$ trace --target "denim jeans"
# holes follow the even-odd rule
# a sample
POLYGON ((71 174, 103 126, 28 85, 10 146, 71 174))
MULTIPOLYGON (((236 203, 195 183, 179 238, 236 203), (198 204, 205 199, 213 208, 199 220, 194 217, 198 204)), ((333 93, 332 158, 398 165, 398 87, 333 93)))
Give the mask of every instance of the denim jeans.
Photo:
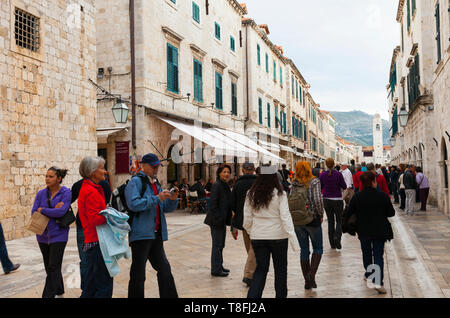
POLYGON ((336 244, 341 242, 342 230, 343 201, 344 200, 335 200, 323 199, 325 209, 328 221, 328 233, 330 245, 332 247, 336 247, 336 244))
POLYGON ((85 289, 81 298, 112 298, 113 290, 113 279, 110 275, 107 268, 99 245, 91 248, 86 252, 87 270, 85 279, 85 289))
POLYGON ((146 266, 148 260, 152 266, 157 272, 157 276, 160 298, 178 298, 178 296, 174 280, 171 272, 171 268, 166 256, 163 245, 163 241, 159 232, 155 239, 149 240, 142 240, 131 242, 132 256, 132 264, 130 270, 130 279, 128 289, 128 298, 144 298, 145 294, 146 266))
POLYGON ((64 295, 64 283, 62 275, 62 264, 63 260, 64 252, 67 242, 58 242, 49 244, 39 243, 39 247, 43 256, 44 263, 45 269, 47 275, 45 284, 44 289, 42 294, 42 298, 55 298, 56 295, 64 295))
POLYGON ((77 243, 78 251, 80 259, 80 271, 81 285, 80 287, 82 291, 81 297, 83 297, 84 293, 85 293, 86 277, 87 269, 88 271, 87 255, 85 251, 83 251, 84 237, 83 229, 81 225, 81 222, 79 223, 77 218, 76 228, 77 230, 77 243))
POLYGON ((8 254, 6 246, 5 241, 3 230, 1 223, 0 224, 0 259, 2 266, 4 272, 6 273, 12 270, 13 266, 14 266, 10 260, 8 254))
POLYGON ((398 184, 393 182, 392 184, 391 182, 391 187, 394 198, 394 202, 397 203, 399 203, 399 193, 398 184))
POLYGON ((270 256, 272 255, 275 277, 275 284, 276 298, 287 298, 287 259, 288 239, 282 239, 280 240, 251 240, 256 259, 257 266, 248 293, 247 298, 261 298, 264 290, 267 274, 269 270, 270 260, 270 256))
POLYGON ((313 249, 313 253, 323 255, 323 242, 322 229, 321 225, 317 227, 305 226, 295 227, 295 231, 301 248, 300 259, 305 261, 309 260, 310 250, 309 241, 311 240, 312 245, 313 249))
POLYGON ((219 226, 211 226, 212 245, 211 258, 211 273, 218 273, 222 272, 223 268, 223 250, 225 246, 226 234, 226 226, 221 227, 219 226))
MULTIPOLYGON (((363 264, 366 271, 365 273, 365 277, 368 278, 374 270, 370 270, 367 272, 369 266, 373 264, 377 265, 380 271, 380 285, 383 286, 384 272, 384 258, 383 260, 384 253, 384 249, 385 241, 379 239, 359 238, 361 245, 363 260, 363 264)), ((376 277, 374 277, 372 282, 376 283, 376 277)), ((377 273, 376 269, 374 273, 377 273)))

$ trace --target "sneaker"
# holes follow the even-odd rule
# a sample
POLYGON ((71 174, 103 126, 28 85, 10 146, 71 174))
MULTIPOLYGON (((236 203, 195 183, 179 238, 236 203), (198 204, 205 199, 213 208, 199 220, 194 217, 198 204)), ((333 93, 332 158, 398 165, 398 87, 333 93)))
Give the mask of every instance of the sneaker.
POLYGON ((386 294, 387 292, 385 288, 383 287, 385 286, 375 285, 375 288, 379 294, 386 294))

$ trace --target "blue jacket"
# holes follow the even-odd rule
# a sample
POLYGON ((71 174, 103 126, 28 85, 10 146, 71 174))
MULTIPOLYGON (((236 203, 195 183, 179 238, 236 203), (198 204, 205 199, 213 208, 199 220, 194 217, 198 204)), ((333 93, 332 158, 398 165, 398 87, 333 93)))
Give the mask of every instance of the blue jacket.
POLYGON ((131 253, 126 241, 126 237, 130 230, 130 227, 127 221, 129 217, 127 214, 120 212, 110 207, 100 212, 106 219, 107 223, 100 225, 96 227, 99 241, 99 244, 106 266, 111 277, 116 276, 120 271, 117 261, 124 256, 127 260, 131 257, 131 253))
MULTIPOLYGON (((130 243, 134 241, 143 240, 155 239, 156 211, 157 204, 160 207, 161 231, 163 241, 168 240, 167 224, 166 223, 165 213, 175 211, 178 204, 178 200, 173 200, 168 199, 163 202, 161 202, 158 196, 155 196, 152 188, 148 186, 142 198, 140 196, 142 185, 142 180, 138 177, 133 177, 128 183, 125 189, 126 202, 129 209, 136 213, 133 219, 129 240, 130 243)), ((162 188, 157 184, 158 194, 162 192, 162 188)), ((146 176, 143 172, 139 172, 139 175, 146 176)))

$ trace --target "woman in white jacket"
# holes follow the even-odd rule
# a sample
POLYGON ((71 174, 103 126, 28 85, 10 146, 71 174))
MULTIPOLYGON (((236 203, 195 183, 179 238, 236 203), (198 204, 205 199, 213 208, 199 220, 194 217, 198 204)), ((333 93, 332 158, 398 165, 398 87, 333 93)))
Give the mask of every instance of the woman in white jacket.
POLYGON ((250 298, 261 298, 263 293, 270 262, 270 257, 272 254, 275 276, 275 289, 277 298, 287 298, 287 259, 288 241, 295 252, 300 250, 289 209, 287 196, 278 180, 276 173, 276 169, 271 169, 267 167, 263 167, 261 173, 257 178, 247 195, 244 207, 244 222, 243 226, 249 235, 256 258, 257 266, 247 297, 250 298))

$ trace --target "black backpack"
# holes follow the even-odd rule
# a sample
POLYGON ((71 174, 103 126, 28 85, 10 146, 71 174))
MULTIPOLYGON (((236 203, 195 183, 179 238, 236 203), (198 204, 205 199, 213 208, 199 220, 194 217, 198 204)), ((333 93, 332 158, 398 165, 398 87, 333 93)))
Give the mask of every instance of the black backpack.
MULTIPOLYGON (((118 211, 125 213, 129 216, 128 223, 132 226, 132 221, 136 213, 129 209, 126 202, 125 189, 128 184, 130 179, 123 184, 116 188, 112 193, 111 206, 118 211)), ((150 183, 147 176, 137 175, 131 178, 137 177, 141 178, 142 184, 142 188, 140 194, 141 199, 145 192, 147 187, 150 183)))

